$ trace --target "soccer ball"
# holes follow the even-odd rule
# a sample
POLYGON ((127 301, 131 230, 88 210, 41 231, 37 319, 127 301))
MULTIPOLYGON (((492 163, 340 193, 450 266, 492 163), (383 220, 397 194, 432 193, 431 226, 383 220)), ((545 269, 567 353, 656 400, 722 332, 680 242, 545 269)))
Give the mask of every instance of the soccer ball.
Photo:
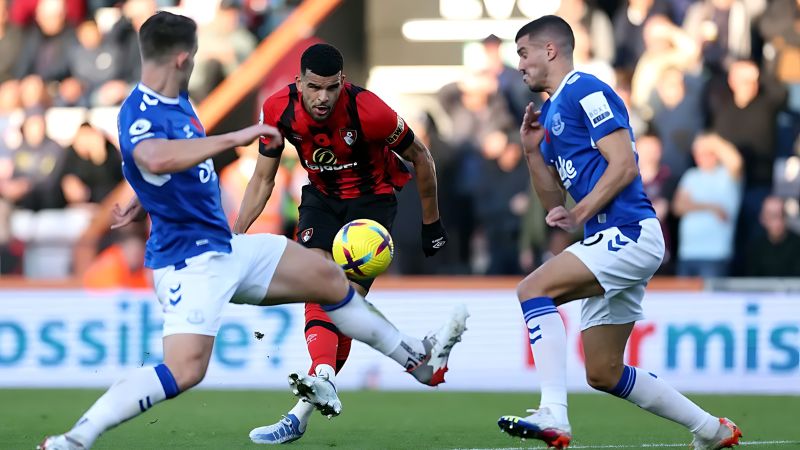
POLYGON ((391 262, 393 257, 394 248, 392 239, 388 231, 376 221, 368 219, 358 219, 345 224, 339 231, 333 240, 332 252, 334 260, 344 269, 347 276, 353 279, 366 279, 375 278, 386 270, 391 262))

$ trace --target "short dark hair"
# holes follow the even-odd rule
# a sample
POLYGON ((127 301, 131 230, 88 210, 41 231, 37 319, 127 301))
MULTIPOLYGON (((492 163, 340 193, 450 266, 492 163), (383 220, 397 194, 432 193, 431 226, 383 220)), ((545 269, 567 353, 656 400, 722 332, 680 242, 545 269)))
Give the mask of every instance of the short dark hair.
POLYGON ((518 31, 515 37, 515 42, 525 35, 532 37, 547 33, 560 40, 560 44, 568 46, 573 50, 575 46, 575 41, 574 34, 571 27, 565 20, 558 16, 554 15, 545 15, 526 24, 518 31))
POLYGON ((139 31, 139 42, 141 54, 144 60, 159 60, 171 54, 177 49, 191 51, 197 43, 197 26, 194 20, 185 16, 175 14, 164 11, 159 11, 144 22, 139 31))
POLYGON ((343 67, 343 58, 341 52, 335 47, 329 44, 319 43, 311 46, 304 51, 301 57, 300 65, 301 75, 305 75, 307 70, 317 75, 324 77, 332 76, 342 71, 343 67))

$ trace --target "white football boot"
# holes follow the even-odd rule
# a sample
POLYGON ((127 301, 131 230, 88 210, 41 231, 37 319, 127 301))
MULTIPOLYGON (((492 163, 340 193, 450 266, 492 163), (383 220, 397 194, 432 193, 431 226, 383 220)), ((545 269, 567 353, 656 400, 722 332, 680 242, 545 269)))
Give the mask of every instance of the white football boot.
POLYGON ((299 439, 303 436, 304 432, 299 429, 300 423, 297 417, 293 414, 287 414, 277 423, 271 425, 259 427, 252 430, 249 435, 252 442, 258 444, 280 444, 289 443, 299 439))
POLYGON ((88 448, 79 442, 65 434, 61 435, 46 437, 43 442, 36 447, 37 450, 85 450, 88 448))
POLYGON ((553 447, 557 449, 566 449, 569 445, 571 441, 571 426, 567 423, 559 423, 546 406, 537 410, 533 409, 525 410, 532 414, 526 417, 510 416, 502 416, 498 421, 498 425, 502 431, 507 433, 512 436, 519 437, 523 439, 531 438, 540 440, 546 443, 548 447, 553 447))
POLYGON ((329 379, 327 375, 312 376, 297 372, 292 372, 288 378, 289 384, 292 388, 293 394, 306 401, 312 404, 326 417, 331 418, 340 414, 342 409, 342 404, 339 398, 334 385, 329 379))
POLYGON ((711 439, 705 439, 695 434, 691 445, 694 450, 716 450, 726 448, 730 448, 739 444, 739 440, 742 435, 741 431, 735 423, 726 418, 719 418, 719 427, 715 436, 711 439))
POLYGON ((469 316, 465 305, 458 305, 453 312, 447 322, 436 332, 424 337, 422 341, 427 353, 418 366, 406 370, 421 383, 431 386, 436 386, 444 382, 445 374, 448 370, 448 360, 453 347, 462 340, 462 336, 466 329, 466 321, 469 316))

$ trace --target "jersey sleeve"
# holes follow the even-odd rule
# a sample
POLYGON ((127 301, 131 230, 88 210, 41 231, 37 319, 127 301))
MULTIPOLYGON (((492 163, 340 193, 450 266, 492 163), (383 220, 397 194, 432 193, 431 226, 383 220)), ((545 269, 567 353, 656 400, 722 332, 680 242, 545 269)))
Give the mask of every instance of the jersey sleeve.
POLYGON ((149 110, 142 112, 129 109, 120 114, 119 130, 120 138, 120 147, 123 154, 131 154, 138 143, 148 139, 169 139, 167 131, 168 125, 165 118, 157 113, 153 114, 148 114, 149 110))
POLYGON ((586 79, 577 81, 575 88, 571 93, 572 99, 587 128, 591 138, 595 143, 616 130, 621 128, 630 129, 627 110, 620 97, 607 84, 595 79, 586 79))
MULTIPOLYGON (((286 96, 282 95, 282 91, 270 97, 265 101, 260 112, 259 123, 269 125, 277 128, 281 113, 283 109, 281 106, 285 107, 288 100, 286 96), (281 105, 281 99, 285 100, 283 105, 281 105)), ((270 138, 262 137, 259 140, 259 153, 264 156, 269 157, 279 157, 285 146, 283 140, 278 147, 268 149, 266 146, 270 143, 270 138)))
POLYGON ((414 134, 402 117, 372 92, 364 90, 356 98, 359 118, 366 138, 370 141, 382 141, 393 151, 401 153, 414 142, 414 134))

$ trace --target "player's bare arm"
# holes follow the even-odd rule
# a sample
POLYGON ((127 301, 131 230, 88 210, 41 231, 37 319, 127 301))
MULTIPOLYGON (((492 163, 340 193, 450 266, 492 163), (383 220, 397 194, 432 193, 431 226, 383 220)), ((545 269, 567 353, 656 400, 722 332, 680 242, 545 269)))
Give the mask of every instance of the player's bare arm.
POLYGON ((413 164, 416 173, 417 183, 422 208, 423 224, 430 224, 439 220, 439 213, 437 195, 437 184, 435 164, 429 150, 417 137, 408 148, 403 151, 401 156, 413 164))
POLYGON ((539 121, 540 111, 534 111, 532 103, 527 106, 520 130, 520 134, 524 153, 533 186, 543 206, 549 211, 565 204, 565 193, 555 169, 546 164, 540 150, 540 145, 544 135, 544 129, 539 121))
POLYGON ((133 154, 137 164, 149 172, 155 174, 163 174, 179 172, 188 169, 225 150, 238 146, 247 145, 260 136, 270 137, 271 145, 276 146, 282 139, 279 131, 274 127, 263 124, 258 124, 240 130, 220 135, 194 139, 190 142, 182 139, 173 140, 167 139, 149 139, 141 141, 134 149, 133 154))
POLYGON ((270 197, 275 185, 275 178, 280 162, 280 157, 270 157, 259 155, 254 173, 248 184, 239 210, 239 214, 233 228, 233 232, 238 234, 245 233, 256 219, 261 213, 270 197))
POLYGON ((609 203, 615 196, 632 182, 638 176, 639 172, 628 129, 619 128, 596 142, 599 150, 608 163, 608 167, 600 178, 592 191, 569 212, 574 220, 573 227, 580 226, 590 219, 609 203))

